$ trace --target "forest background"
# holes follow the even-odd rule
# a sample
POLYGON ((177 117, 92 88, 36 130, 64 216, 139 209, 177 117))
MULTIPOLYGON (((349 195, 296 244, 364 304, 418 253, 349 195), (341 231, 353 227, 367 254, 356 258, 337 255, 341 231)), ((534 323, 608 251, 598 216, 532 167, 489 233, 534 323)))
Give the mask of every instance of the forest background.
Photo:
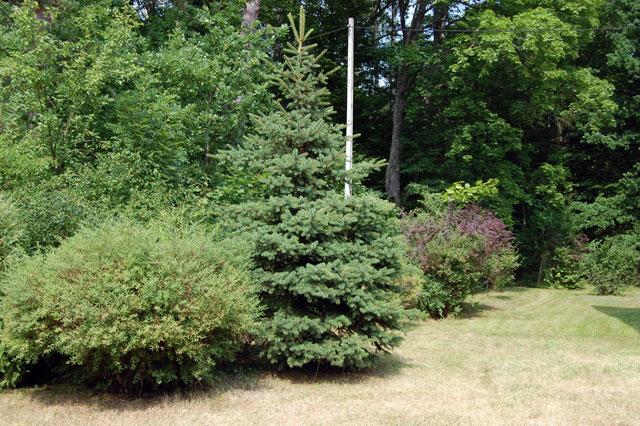
MULTIPOLYGON (((585 242, 630 235, 637 250, 637 221, 640 210, 639 124, 640 108, 640 4, 633 0, 562 0, 460 1, 332 0, 304 2, 309 27, 316 29, 311 38, 327 51, 320 64, 326 69, 342 67, 328 79, 335 122, 343 122, 346 93, 346 20, 352 16, 356 22, 356 88, 355 95, 356 159, 373 158, 389 163, 367 179, 367 187, 383 191, 403 209, 412 209, 425 194, 455 192, 491 210, 513 230, 521 258, 520 276, 541 285, 556 267, 570 271, 572 257, 580 254, 585 242)), ((56 245, 83 225, 121 214, 148 221, 168 208, 180 208, 184 217, 215 221, 221 206, 251 199, 262 191, 260 176, 236 174, 214 157, 219 148, 237 145, 251 129, 250 115, 271 109, 274 101, 263 60, 282 58, 288 13, 296 13, 301 3, 293 0, 213 1, 43 1, 35 2, 4 1, 0 6, 0 187, 25 215, 25 233, 20 244, 31 254, 56 245)))

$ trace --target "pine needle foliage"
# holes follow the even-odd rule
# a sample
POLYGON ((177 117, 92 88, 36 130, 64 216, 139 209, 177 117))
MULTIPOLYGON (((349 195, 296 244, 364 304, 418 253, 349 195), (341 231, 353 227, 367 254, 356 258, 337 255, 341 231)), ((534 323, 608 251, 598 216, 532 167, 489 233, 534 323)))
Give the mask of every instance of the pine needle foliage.
MULTIPOLYGON (((243 229, 252 231, 256 247, 254 258, 261 284, 261 295, 266 314, 257 341, 264 359, 280 367, 327 366, 354 369, 370 366, 377 352, 390 350, 399 343, 403 312, 400 306, 394 281, 399 274, 402 246, 392 205, 372 194, 356 195, 346 199, 340 192, 345 180, 343 150, 345 139, 341 126, 332 123, 330 117, 334 112, 326 100, 329 92, 325 86, 329 73, 322 71, 318 63, 323 53, 314 54, 315 44, 305 43, 313 30, 306 30, 304 12, 301 8, 298 26, 289 15, 294 39, 285 49, 286 57, 282 68, 272 64, 274 83, 282 97, 277 108, 269 114, 254 117, 254 132, 246 137, 242 145, 224 150, 217 157, 242 173, 251 173, 259 178, 265 195, 255 201, 241 205, 238 221, 243 229)), ((373 164, 362 162, 350 177, 357 183, 373 164)))

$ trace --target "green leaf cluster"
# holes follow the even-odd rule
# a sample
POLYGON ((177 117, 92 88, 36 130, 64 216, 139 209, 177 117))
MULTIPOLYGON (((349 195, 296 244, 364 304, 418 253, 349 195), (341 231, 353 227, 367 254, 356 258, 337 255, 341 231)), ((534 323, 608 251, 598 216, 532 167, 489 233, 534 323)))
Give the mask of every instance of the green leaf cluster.
POLYGON ((20 249, 23 243, 24 235, 24 228, 23 223, 20 219, 20 212, 16 205, 6 196, 0 194, 0 270, 2 270, 6 259, 13 253, 20 249))

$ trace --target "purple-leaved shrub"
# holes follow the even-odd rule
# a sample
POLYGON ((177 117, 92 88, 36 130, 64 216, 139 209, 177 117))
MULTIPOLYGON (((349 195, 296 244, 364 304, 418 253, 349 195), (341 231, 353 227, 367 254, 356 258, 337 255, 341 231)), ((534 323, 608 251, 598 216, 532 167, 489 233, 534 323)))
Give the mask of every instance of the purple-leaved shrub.
POLYGON ((464 235, 477 236, 484 239, 482 246, 482 255, 486 256, 490 256, 503 250, 513 248, 514 236, 505 223, 495 215, 492 211, 484 209, 475 205, 470 205, 462 209, 449 208, 448 213, 448 219, 457 230, 464 235))
POLYGON ((440 211, 407 215, 403 222, 404 233, 408 243, 408 257, 421 269, 425 276, 422 292, 418 300, 418 307, 434 317, 445 317, 459 312, 464 299, 474 291, 483 288, 497 288, 508 284, 513 280, 514 272, 518 265, 518 256, 515 249, 513 235, 504 222, 492 212, 475 205, 470 205, 463 208, 450 206, 440 211))

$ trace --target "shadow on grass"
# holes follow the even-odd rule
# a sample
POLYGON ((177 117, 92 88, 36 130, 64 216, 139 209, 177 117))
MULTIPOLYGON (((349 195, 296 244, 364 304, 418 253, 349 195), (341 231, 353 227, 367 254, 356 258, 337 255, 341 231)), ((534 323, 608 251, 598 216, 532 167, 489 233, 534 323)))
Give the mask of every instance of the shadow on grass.
POLYGON ((522 286, 509 286, 505 287, 496 289, 488 290, 489 293, 492 294, 492 297, 499 300, 511 300, 514 293, 523 293, 531 291, 532 287, 522 286))
POLYGON ((383 378, 398 374, 405 367, 409 365, 403 358, 393 354, 382 354, 375 362, 373 367, 356 372, 340 371, 335 369, 311 368, 277 372, 254 369, 237 373, 222 374, 214 383, 202 387, 186 389, 178 389, 166 392, 145 394, 140 396, 112 393, 98 392, 82 386, 63 384, 18 389, 14 392, 24 392, 37 404, 58 407, 81 406, 101 411, 130 412, 142 411, 168 403, 201 399, 211 399, 230 391, 244 390, 253 391, 269 388, 271 385, 264 379, 270 376, 296 384, 332 383, 341 384, 360 383, 375 378, 383 378))
POLYGON ((312 367, 296 370, 289 370, 275 373, 275 377, 297 384, 329 383, 348 384, 361 383, 373 378, 383 378, 393 376, 399 374, 403 368, 412 366, 405 359, 395 354, 384 354, 379 356, 372 367, 355 372, 341 371, 334 368, 321 368, 317 369, 312 367))
POLYGON ((493 306, 484 303, 478 302, 466 302, 462 304, 462 310, 458 318, 461 319, 471 319, 484 317, 484 312, 494 311, 498 309, 493 306))
POLYGON ((618 319, 629 325, 635 329, 636 331, 640 332, 640 308, 612 307, 614 306, 593 306, 593 308, 600 312, 618 319))
POLYGON ((260 380, 264 373, 256 370, 242 372, 222 374, 211 384, 185 389, 176 389, 164 392, 148 393, 138 396, 108 392, 99 392, 83 386, 66 384, 47 385, 35 388, 24 388, 15 392, 27 392, 29 398, 42 405, 51 406, 82 406, 103 411, 132 412, 145 410, 162 404, 179 401, 185 401, 202 398, 213 398, 226 392, 236 390, 258 390, 265 387, 260 380))
POLYGON ((495 299, 502 300, 511 300, 512 298, 512 296, 499 294, 499 295, 494 296, 495 299))
POLYGON ((532 287, 519 285, 514 285, 512 286, 504 287, 494 291, 501 293, 520 293, 527 292, 532 290, 532 287))
MULTIPOLYGON (((471 319, 484 317, 486 312, 500 310, 496 307, 479 301, 472 301, 462 303, 462 311, 458 317, 460 319, 471 319)), ((496 289, 485 290, 477 294, 481 294, 490 295, 490 298, 503 301, 513 300, 513 294, 522 293, 532 290, 528 287, 514 286, 496 289)))

